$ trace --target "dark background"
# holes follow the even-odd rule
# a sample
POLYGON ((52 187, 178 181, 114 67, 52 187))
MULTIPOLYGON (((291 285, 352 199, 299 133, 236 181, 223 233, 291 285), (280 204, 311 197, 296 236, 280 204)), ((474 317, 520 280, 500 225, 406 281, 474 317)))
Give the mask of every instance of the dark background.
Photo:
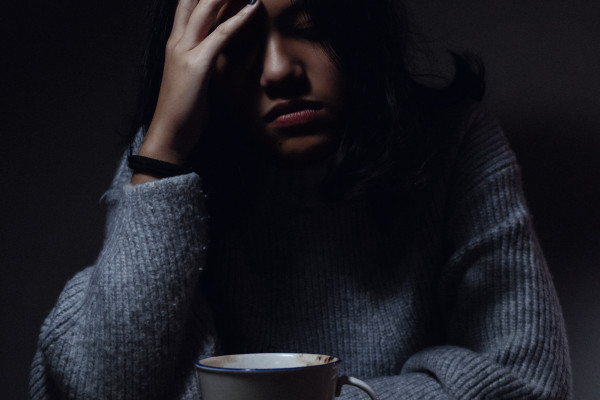
MULTIPOLYGON (((139 23, 143 1, 90 0, 80 1, 55 0, 51 2, 31 1, 5 5, 0 16, 0 172, 0 265, 2 269, 0 300, 2 314, 0 346, 2 398, 11 399, 25 398, 28 372, 40 326, 69 276, 93 262, 101 245, 104 215, 98 201, 110 181, 122 148, 117 132, 126 130, 136 85, 135 72, 141 39, 139 23)), ((525 189, 564 310, 573 362, 576 399, 596 399, 600 393, 600 148, 600 46, 600 3, 596 0, 563 1, 559 0, 408 0, 416 22, 437 52, 444 46, 478 52, 488 68, 489 90, 486 105, 501 120, 523 167, 525 189)))

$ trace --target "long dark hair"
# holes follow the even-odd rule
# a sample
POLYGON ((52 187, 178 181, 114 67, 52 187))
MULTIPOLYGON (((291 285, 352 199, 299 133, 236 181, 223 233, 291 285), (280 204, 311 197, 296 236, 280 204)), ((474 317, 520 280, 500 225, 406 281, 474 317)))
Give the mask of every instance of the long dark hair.
MULTIPOLYGON (((400 196, 426 184, 436 167, 442 165, 440 158, 457 133, 462 112, 468 105, 481 99, 484 92, 483 67, 475 56, 452 53, 455 65, 455 75, 443 88, 435 88, 419 83, 418 74, 411 70, 411 30, 407 11, 400 0, 351 1, 343 0, 293 0, 303 7, 317 32, 324 47, 343 75, 349 112, 342 139, 323 187, 325 196, 330 199, 343 199, 364 193, 386 190, 393 185, 393 196, 400 196)), ((150 33, 143 62, 143 80, 131 131, 132 139, 140 127, 147 129, 156 106, 164 61, 164 48, 171 29, 177 0, 154 0, 149 7, 150 33)), ((208 181, 217 181, 226 175, 227 165, 218 169, 222 175, 208 181)), ((229 166, 229 174, 237 168, 229 166)))
POLYGON ((399 191, 408 191, 426 182, 432 167, 443 164, 438 157, 454 138, 461 109, 465 109, 469 103, 479 101, 484 93, 483 67, 476 57, 466 54, 451 53, 455 63, 455 74, 453 79, 441 88, 435 88, 418 83, 418 74, 411 63, 414 50, 408 12, 401 0, 376 0, 368 2, 337 0, 295 0, 302 5, 323 39, 323 45, 340 69, 347 87, 348 114, 347 124, 331 175, 331 184, 327 186, 335 196, 346 196, 362 192, 382 180, 392 180, 399 191))

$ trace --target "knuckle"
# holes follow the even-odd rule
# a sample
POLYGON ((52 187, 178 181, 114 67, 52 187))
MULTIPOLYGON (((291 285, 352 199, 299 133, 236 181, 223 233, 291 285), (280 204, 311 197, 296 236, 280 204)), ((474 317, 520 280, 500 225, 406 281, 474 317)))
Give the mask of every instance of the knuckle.
POLYGON ((196 61, 194 58, 190 57, 183 57, 181 58, 180 58, 178 63, 181 70, 183 71, 190 72, 196 69, 196 61))
POLYGON ((230 29, 228 25, 226 24, 220 24, 215 30, 216 33, 220 36, 228 36, 230 32, 230 29))
POLYGON ((168 39, 166 45, 166 51, 168 52, 172 52, 175 50, 177 43, 177 41, 173 38, 172 37, 168 39))
POLYGON ((180 57, 178 56, 177 45, 174 43, 168 44, 170 43, 168 43, 165 49, 165 55, 166 57, 172 59, 180 57))
POLYGON ((223 2, 223 0, 205 0, 206 5, 211 8, 215 8, 220 7, 220 6, 223 2))

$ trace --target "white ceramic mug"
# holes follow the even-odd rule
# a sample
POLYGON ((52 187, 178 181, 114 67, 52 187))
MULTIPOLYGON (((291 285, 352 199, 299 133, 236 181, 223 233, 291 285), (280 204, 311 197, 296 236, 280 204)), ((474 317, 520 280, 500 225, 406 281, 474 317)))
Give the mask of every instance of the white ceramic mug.
POLYGON ((203 400, 331 400, 335 397, 340 396, 342 385, 350 385, 358 387, 367 393, 371 399, 377 400, 376 394, 366 383, 356 378, 346 376, 338 377, 338 371, 340 360, 333 356, 310 354, 282 353, 258 353, 212 357, 198 361, 196 365, 200 380, 203 400))

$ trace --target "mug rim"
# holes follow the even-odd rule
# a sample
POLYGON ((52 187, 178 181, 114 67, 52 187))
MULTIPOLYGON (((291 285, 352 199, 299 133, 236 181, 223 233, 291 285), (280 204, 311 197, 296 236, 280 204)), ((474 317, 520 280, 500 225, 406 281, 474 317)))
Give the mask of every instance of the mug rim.
POLYGON ((237 354, 223 355, 208 357, 198 360, 193 364, 200 370, 217 372, 217 371, 240 372, 268 372, 285 371, 306 369, 321 368, 338 364, 342 361, 337 357, 328 355, 307 353, 249 353, 245 354, 237 354), (293 367, 273 368, 244 368, 222 367, 213 366, 202 364, 203 360, 204 361, 221 357, 236 356, 257 356, 255 355, 266 356, 293 356, 304 355, 331 358, 331 361, 320 364, 293 367))

